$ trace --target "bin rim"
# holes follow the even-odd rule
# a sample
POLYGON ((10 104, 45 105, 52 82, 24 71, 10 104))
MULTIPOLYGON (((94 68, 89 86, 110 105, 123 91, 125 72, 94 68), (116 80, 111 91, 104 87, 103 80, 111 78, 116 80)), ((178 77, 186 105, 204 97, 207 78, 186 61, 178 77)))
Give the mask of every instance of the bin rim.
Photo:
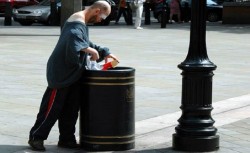
POLYGON ((104 71, 105 70, 90 70, 86 69, 85 71, 87 71, 100 72, 100 71, 105 73, 106 72, 121 72, 126 71, 124 72, 131 71, 135 71, 135 68, 122 66, 117 66, 117 67, 109 69, 104 71))

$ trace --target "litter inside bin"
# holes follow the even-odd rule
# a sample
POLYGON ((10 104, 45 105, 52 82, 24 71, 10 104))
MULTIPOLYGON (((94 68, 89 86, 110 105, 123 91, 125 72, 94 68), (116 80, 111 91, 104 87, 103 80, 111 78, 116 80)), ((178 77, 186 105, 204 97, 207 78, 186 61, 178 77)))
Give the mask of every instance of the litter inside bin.
POLYGON ((113 61, 105 63, 102 68, 102 70, 106 70, 110 68, 113 68, 117 66, 119 62, 117 60, 113 60, 113 61))
POLYGON ((95 61, 90 60, 91 57, 89 56, 88 55, 87 60, 86 69, 91 70, 106 70, 110 68, 113 68, 117 66, 119 62, 116 60, 111 61, 104 64, 100 64, 95 61))

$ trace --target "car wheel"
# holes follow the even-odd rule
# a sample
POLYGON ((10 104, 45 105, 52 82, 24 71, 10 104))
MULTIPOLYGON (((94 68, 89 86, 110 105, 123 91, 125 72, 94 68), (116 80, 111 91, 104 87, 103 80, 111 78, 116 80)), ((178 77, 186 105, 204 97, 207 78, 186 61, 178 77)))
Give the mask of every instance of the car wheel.
POLYGON ((32 22, 28 21, 19 21, 20 24, 24 26, 28 26, 32 25, 32 22))
POLYGON ((207 20, 210 22, 217 22, 219 19, 219 15, 217 13, 213 12, 209 12, 207 16, 207 20))

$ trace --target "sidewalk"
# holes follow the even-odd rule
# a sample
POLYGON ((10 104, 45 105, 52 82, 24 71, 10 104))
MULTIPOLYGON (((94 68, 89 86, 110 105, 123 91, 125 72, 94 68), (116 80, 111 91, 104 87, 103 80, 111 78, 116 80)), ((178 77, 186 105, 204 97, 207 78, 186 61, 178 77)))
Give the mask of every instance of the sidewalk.
MULTIPOLYGON (((177 124, 177 120, 180 116, 181 90, 181 71, 176 66, 184 61, 189 47, 190 27, 188 23, 167 25, 166 29, 161 29, 158 23, 154 22, 150 25, 144 26, 144 30, 135 30, 132 26, 128 26, 123 24, 117 25, 113 23, 109 26, 90 26, 90 39, 97 44, 104 46, 108 46, 114 54, 120 58, 119 66, 128 66, 136 68, 136 93, 135 97, 136 127, 136 148, 127 152, 157 153, 174 152, 171 148, 172 135, 177 124)), ((32 153, 27 144, 28 133, 35 120, 43 93, 46 87, 45 69, 47 60, 57 41, 60 33, 60 27, 49 27, 37 25, 27 27, 23 27, 18 25, 10 26, 2 26, 0 20, 0 40, 1 44, 0 53, 0 117, 0 152, 7 153, 32 153)), ((206 39, 208 55, 211 61, 217 65, 217 69, 214 71, 213 84, 213 117, 216 121, 215 126, 218 130, 218 134, 220 137, 220 149, 216 152, 223 153, 237 152, 246 153, 250 152, 250 80, 250 63, 249 59, 250 55, 250 45, 249 41, 250 35, 250 25, 223 25, 220 23, 208 23, 207 28, 206 39)), ((56 146, 58 139, 58 127, 55 125, 50 134, 48 139, 45 143, 47 151, 51 153, 58 152, 62 153, 83 152, 82 150, 78 151, 62 149, 58 149, 56 146)), ((77 127, 77 136, 80 128, 77 127)))

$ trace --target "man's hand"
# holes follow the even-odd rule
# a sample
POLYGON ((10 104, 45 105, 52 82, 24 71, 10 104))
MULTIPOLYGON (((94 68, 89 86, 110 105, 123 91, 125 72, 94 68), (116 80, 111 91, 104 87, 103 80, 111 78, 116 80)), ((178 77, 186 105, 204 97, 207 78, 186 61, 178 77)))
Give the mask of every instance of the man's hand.
POLYGON ((109 55, 105 57, 105 63, 109 62, 108 61, 108 58, 112 58, 112 59, 117 61, 119 64, 119 62, 118 58, 114 55, 113 54, 109 54, 109 55))
POLYGON ((91 56, 90 60, 95 61, 99 59, 99 54, 97 50, 93 48, 89 47, 83 50, 83 51, 90 54, 91 56))

